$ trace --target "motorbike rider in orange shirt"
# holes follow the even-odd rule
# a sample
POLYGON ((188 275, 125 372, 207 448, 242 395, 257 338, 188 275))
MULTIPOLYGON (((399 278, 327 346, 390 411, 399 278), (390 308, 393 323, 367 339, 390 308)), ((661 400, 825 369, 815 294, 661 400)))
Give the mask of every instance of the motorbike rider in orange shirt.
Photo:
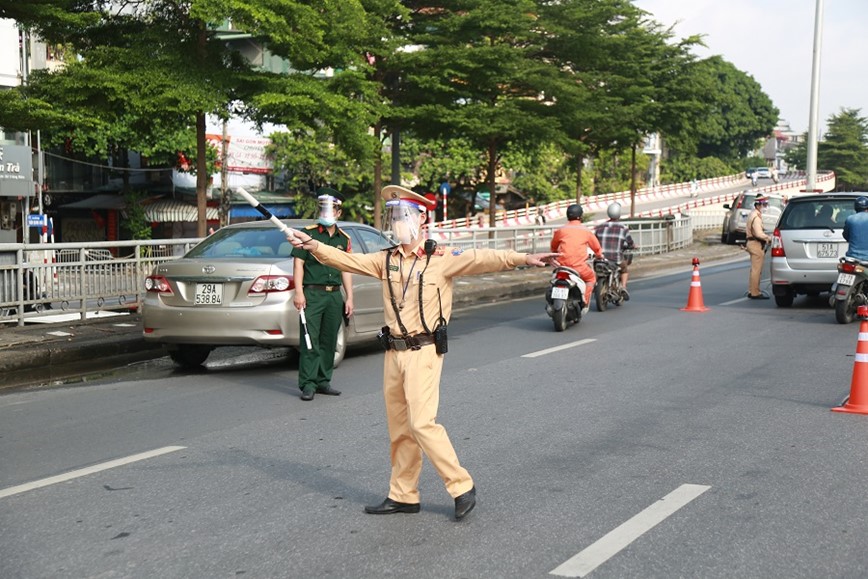
POLYGON ((558 258, 559 265, 565 266, 576 270, 581 278, 586 283, 583 314, 588 312, 591 296, 596 279, 594 270, 588 263, 588 254, 590 250, 599 258, 603 257, 601 244, 593 232, 587 229, 582 223, 583 208, 577 204, 573 204, 568 207, 566 212, 568 223, 555 232, 550 245, 551 251, 562 254, 558 258))

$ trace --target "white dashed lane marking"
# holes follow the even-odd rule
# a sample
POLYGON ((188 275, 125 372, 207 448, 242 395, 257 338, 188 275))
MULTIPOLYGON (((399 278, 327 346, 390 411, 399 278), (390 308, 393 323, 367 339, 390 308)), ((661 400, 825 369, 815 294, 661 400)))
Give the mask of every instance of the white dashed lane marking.
POLYGON ((91 466, 59 475, 4 489, 0 489, 0 498, 6 497, 78 478, 113 468, 144 460, 187 448, 183 446, 168 446, 91 466))
POLYGON ((634 541, 646 532, 712 487, 704 485, 684 484, 675 490, 608 533, 591 545, 550 572, 550 574, 568 577, 584 577, 634 541))
POLYGON ((533 358, 538 357, 563 350, 579 346, 596 341, 595 339, 585 339, 543 350, 522 355, 523 358, 533 358))

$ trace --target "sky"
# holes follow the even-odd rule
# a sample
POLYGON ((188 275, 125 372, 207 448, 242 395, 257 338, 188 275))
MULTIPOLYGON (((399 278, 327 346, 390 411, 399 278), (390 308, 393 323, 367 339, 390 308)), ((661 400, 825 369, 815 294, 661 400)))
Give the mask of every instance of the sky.
MULTIPOLYGON (((674 26, 673 33, 677 39, 701 33, 708 48, 696 47, 693 52, 700 58, 719 55, 756 80, 780 112, 780 116, 797 133, 807 132, 809 126, 814 34, 817 0, 633 0, 634 4, 649 13, 653 19, 667 27, 674 26)), ((818 116, 820 134, 824 131, 829 116, 840 114, 841 109, 860 109, 862 117, 868 118, 868 74, 865 69, 868 58, 868 0, 821 0, 823 5, 818 116)))

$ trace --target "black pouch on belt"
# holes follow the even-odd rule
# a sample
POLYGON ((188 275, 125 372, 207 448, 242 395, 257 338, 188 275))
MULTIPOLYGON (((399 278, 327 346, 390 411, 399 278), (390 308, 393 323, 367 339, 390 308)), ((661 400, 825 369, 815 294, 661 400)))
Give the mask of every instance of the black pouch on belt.
POLYGON ((437 354, 444 354, 448 352, 447 328, 446 324, 440 324, 433 332, 433 337, 435 348, 437 354))
POLYGON ((388 326, 383 326, 377 336, 378 341, 385 350, 389 350, 391 348, 390 339, 390 330, 388 326))

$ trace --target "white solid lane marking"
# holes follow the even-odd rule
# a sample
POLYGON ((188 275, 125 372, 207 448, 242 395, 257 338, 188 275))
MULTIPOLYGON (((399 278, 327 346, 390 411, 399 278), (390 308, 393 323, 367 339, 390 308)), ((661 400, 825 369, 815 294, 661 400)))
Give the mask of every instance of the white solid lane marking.
POLYGON ((523 358, 533 358, 549 354, 555 352, 589 343, 596 341, 595 339, 584 339, 578 341, 551 348, 548 349, 522 355, 523 358))
POLYGON ((712 487, 704 485, 684 484, 644 510, 614 529, 585 549, 553 570, 549 574, 567 577, 584 577, 645 533, 712 487))
POLYGON ((187 448, 183 446, 168 446, 95 465, 55 476, 46 478, 16 486, 0 490, 0 498, 6 497, 66 481, 116 467, 151 458, 187 448))
POLYGON ((749 297, 746 296, 739 298, 718 304, 721 306, 725 306, 740 302, 747 301, 749 297))

